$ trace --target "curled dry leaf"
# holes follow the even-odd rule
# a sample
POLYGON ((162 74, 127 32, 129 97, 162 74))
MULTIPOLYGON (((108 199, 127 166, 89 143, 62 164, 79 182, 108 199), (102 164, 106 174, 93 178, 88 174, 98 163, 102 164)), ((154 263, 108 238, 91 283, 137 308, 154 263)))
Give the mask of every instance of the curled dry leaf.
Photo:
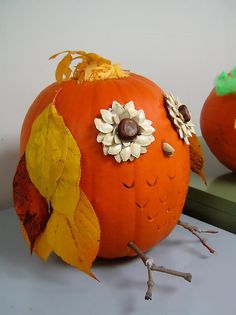
POLYGON ((72 57, 70 53, 67 53, 63 58, 58 64, 55 74, 55 79, 56 77, 57 82, 62 82, 64 80, 69 80, 72 70, 71 71, 70 65, 72 61, 72 57))
POLYGON ((36 240, 44 230, 50 215, 48 209, 48 204, 46 199, 40 194, 38 190, 35 186, 31 181, 26 167, 25 155, 23 155, 19 162, 13 182, 13 197, 15 205, 16 212, 27 234, 30 243, 31 253, 35 245, 36 240))
POLYGON ((191 135, 193 136, 189 138, 190 146, 189 144, 190 156, 190 160, 191 170, 197 174, 199 176, 200 176, 204 183, 207 185, 207 183, 203 168, 204 166, 204 161, 203 154, 200 143, 197 136, 194 134, 191 135))

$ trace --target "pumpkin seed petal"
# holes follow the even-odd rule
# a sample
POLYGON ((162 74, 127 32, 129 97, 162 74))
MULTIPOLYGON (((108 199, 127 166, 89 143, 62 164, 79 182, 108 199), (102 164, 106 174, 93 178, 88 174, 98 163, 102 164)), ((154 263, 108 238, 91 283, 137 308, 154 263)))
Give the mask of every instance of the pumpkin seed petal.
POLYGON ((141 152, 141 145, 137 143, 132 143, 130 147, 131 151, 131 153, 134 157, 138 158, 140 156, 141 152))
POLYGON ((109 146, 108 151, 109 154, 114 155, 118 155, 116 154, 120 153, 121 149, 122 149, 122 145, 120 144, 116 144, 109 146))
POLYGON ((126 147, 122 149, 120 153, 120 155, 123 161, 127 161, 130 157, 131 153, 131 151, 130 147, 126 147))
POLYGON ((103 144, 108 146, 112 145, 114 138, 112 134, 113 133, 109 133, 107 134, 106 134, 102 142, 103 144))
POLYGON ((96 127, 100 132, 104 133, 108 133, 112 131, 113 130, 113 126, 109 124, 104 122, 103 120, 99 118, 95 118, 94 121, 96 127))
POLYGON ((110 124, 114 123, 113 122, 113 113, 112 115, 111 111, 102 109, 100 111, 102 117, 104 121, 110 124))

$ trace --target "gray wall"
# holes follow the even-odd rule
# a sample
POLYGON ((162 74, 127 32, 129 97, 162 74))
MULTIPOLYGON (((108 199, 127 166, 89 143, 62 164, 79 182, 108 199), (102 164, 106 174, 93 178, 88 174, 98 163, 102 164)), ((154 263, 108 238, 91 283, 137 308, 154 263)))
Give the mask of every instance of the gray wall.
POLYGON ((236 25, 236 0, 191 0, 187 1, 153 0, 116 0, 84 1, 76 0, 72 1, 48 0, 35 1, 25 0, 0 0, 0 22, 1 50, 0 67, 1 71, 0 134, 0 209, 11 205, 11 184, 16 165, 20 128, 27 109, 40 90, 54 80, 55 62, 48 62, 48 58, 51 54, 66 49, 81 49, 95 52, 122 64, 124 68, 144 75, 155 81, 163 88, 179 95, 184 102, 189 105, 199 133, 199 116, 202 105, 213 85, 213 80, 216 75, 223 70, 229 70, 235 65, 236 47, 235 35, 236 25))

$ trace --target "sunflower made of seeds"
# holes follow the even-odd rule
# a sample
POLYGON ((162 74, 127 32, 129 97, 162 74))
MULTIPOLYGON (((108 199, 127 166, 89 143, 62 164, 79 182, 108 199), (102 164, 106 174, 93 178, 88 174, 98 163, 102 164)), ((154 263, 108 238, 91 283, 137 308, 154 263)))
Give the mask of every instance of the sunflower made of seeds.
POLYGON ((94 122, 99 133, 97 137, 97 142, 103 144, 103 151, 105 155, 113 155, 115 159, 118 163, 128 161, 132 161, 136 158, 139 158, 141 154, 147 153, 147 148, 155 139, 153 135, 152 135, 155 130, 152 126, 152 121, 145 118, 145 114, 143 110, 136 110, 133 101, 128 102, 127 104, 123 105, 116 101, 113 100, 112 107, 107 110, 103 109, 100 110, 101 118, 95 118, 94 122))
POLYGON ((191 116, 187 106, 182 104, 179 99, 174 97, 172 93, 165 93, 164 97, 169 116, 174 126, 178 133, 180 138, 184 140, 186 144, 190 145, 188 138, 192 136, 193 132, 195 135, 194 125, 191 121, 191 116))

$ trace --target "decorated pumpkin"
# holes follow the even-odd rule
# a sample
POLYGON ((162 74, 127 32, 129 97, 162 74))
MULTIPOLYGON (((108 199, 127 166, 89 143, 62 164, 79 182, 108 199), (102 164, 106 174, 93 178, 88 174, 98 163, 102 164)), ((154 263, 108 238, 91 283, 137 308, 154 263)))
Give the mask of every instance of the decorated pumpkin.
MULTIPOLYGON (((144 77, 121 69, 119 65, 92 53, 86 53, 82 51, 66 51, 56 70, 56 82, 49 86, 39 94, 28 111, 22 127, 20 146, 20 160, 14 180, 14 201, 25 239, 31 245, 31 250, 45 260, 53 251, 66 262, 88 273, 96 257, 112 258, 135 255, 127 243, 134 242, 145 252, 166 237, 177 224, 183 208, 188 188, 190 169, 190 154, 197 172, 201 173, 202 161, 194 150, 198 145, 188 109, 177 99, 161 90, 155 83, 144 77), (72 70, 71 66, 78 58, 82 59, 72 70), (190 140, 196 144, 191 145, 190 140)), ((59 54, 50 57, 56 58, 59 54)))
POLYGON ((216 78, 215 87, 206 100, 201 113, 201 128, 202 134, 207 144, 212 152, 220 162, 233 171, 236 172, 236 158, 235 160, 236 152, 236 67, 228 74, 223 72, 216 78))

